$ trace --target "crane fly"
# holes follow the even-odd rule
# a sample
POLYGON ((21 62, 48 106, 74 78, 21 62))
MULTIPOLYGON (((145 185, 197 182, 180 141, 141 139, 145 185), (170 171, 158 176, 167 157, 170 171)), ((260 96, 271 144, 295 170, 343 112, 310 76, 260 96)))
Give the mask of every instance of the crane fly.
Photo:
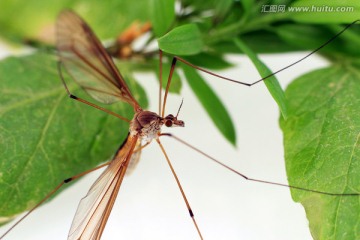
MULTIPOLYGON (((281 186, 333 196, 358 196, 358 193, 331 193, 256 179, 248 177, 222 163, 204 152, 172 134, 160 132, 163 125, 167 127, 184 127, 185 123, 178 118, 181 104, 176 115, 169 114, 165 116, 166 101, 171 80, 175 65, 178 60, 197 69, 227 80, 250 86, 267 78, 267 77, 252 84, 247 84, 223 77, 193 65, 181 58, 174 57, 166 88, 163 102, 161 102, 161 80, 160 84, 159 113, 143 110, 132 94, 124 79, 98 39, 88 25, 77 15, 73 11, 66 10, 60 14, 56 24, 57 32, 57 47, 60 60, 59 65, 59 72, 66 91, 70 98, 98 109, 129 123, 129 134, 111 161, 100 166, 65 180, 52 191, 4 234, 1 239, 14 227, 34 210, 44 202, 63 185, 99 168, 107 166, 105 170, 95 182, 86 195, 80 202, 68 234, 68 240, 83 239, 100 239, 102 235, 119 191, 123 179, 130 163, 137 160, 140 156, 140 151, 155 139, 160 148, 174 177, 193 223, 194 228, 198 235, 199 239, 204 239, 197 223, 189 202, 167 154, 160 140, 162 136, 170 137, 247 180, 257 182, 281 186), (110 104, 121 100, 133 107, 134 115, 131 120, 76 96, 71 93, 62 75, 62 68, 66 69, 68 74, 93 98, 102 103, 110 104)), ((162 52, 160 52, 160 64, 162 60, 162 52)), ((160 80, 162 75, 160 72, 160 80)))
MULTIPOLYGON (((57 46, 61 62, 67 70, 85 91, 95 99, 104 103, 110 103, 121 100, 131 105, 135 113, 133 118, 130 122, 129 134, 127 138, 119 149, 109 166, 93 185, 90 189, 86 197, 81 200, 70 230, 68 237, 69 240, 76 239, 100 239, 113 206, 130 161, 137 153, 133 151, 139 152, 142 138, 149 144, 155 138, 164 154, 179 186, 192 218, 201 238, 201 235, 183 190, 163 147, 158 138, 160 134, 160 130, 163 125, 168 127, 177 126, 184 127, 184 122, 177 119, 178 115, 174 116, 170 114, 164 118, 164 110, 161 116, 156 113, 143 110, 134 98, 120 73, 115 66, 112 60, 105 51, 100 42, 86 23, 82 19, 72 12, 65 11, 61 13, 57 22, 57 46), (87 76, 84 82, 84 76, 87 76)), ((81 102, 88 103, 72 95, 64 82, 64 85, 70 97, 81 102)), ((121 119, 129 122, 129 120, 117 115, 121 119)))

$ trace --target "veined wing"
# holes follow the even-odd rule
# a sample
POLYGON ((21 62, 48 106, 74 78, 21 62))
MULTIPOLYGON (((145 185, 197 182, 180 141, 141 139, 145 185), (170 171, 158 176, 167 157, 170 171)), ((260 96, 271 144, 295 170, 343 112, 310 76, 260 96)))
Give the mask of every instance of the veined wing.
POLYGON ((142 141, 138 140, 136 146, 135 145, 134 151, 132 155, 127 169, 126 174, 128 176, 132 174, 136 168, 140 160, 141 154, 142 149, 141 151, 142 145, 141 147, 141 142, 142 141))
POLYGON ((127 168, 138 139, 138 136, 133 137, 129 135, 125 142, 116 155, 112 162, 96 181, 92 186, 87 194, 80 202, 68 236, 68 240, 99 240, 102 234, 119 190, 127 168))
POLYGON ((66 10, 61 12, 57 20, 56 26, 57 44, 58 53, 61 60, 68 72, 77 83, 90 95, 95 99, 101 102, 109 104, 121 100, 131 104, 136 111, 140 108, 139 104, 133 97, 121 74, 115 66, 112 59, 107 53, 96 36, 91 29, 80 17, 70 10, 66 10))

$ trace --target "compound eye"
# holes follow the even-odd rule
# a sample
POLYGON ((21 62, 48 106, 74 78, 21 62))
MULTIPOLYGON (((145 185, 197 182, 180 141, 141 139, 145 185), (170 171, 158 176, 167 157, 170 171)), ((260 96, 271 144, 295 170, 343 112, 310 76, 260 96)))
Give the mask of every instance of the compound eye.
POLYGON ((167 127, 171 127, 173 124, 174 123, 170 120, 166 120, 165 123, 165 124, 167 127))

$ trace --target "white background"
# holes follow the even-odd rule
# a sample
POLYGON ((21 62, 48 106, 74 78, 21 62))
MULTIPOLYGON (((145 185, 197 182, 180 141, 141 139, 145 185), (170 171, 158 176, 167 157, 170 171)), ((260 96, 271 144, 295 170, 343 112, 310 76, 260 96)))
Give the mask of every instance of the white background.
MULTIPOLYGON (((223 239, 268 240, 297 239, 302 240, 311 239, 304 211, 300 204, 295 203, 291 200, 289 189, 245 181, 241 178, 173 140, 164 137, 162 141, 171 159, 192 207, 197 222, 205 239, 223 239)), ((236 148, 228 143, 215 127, 185 82, 180 96, 170 95, 166 113, 175 113, 183 97, 184 103, 179 118, 185 121, 185 128, 163 129, 164 132, 171 132, 246 175, 255 178, 286 183, 282 137, 278 122, 279 110, 262 82, 250 88, 204 75, 210 84, 216 91, 228 109, 235 124, 238 141, 236 148)), ((102 238, 106 240, 117 239, 199 239, 169 168, 156 143, 153 143, 142 152, 142 159, 132 175, 125 178, 115 205, 102 238)), ((73 187, 66 190, 55 199, 36 210, 4 239, 28 239, 33 240, 66 239, 68 231, 78 203, 102 170, 81 178, 73 187)), ((244 57, 229 56, 229 60, 237 67, 218 73, 241 81, 252 82, 260 78, 249 60, 244 57)), ((319 57, 311 57, 304 62, 278 75, 283 88, 296 76, 325 64, 319 57)), ((270 68, 274 71, 304 56, 306 52, 297 54, 261 55, 270 68)), ((157 111, 157 83, 153 75, 137 75, 150 97, 150 110, 157 111)), ((10 227, 9 223, 0 229, 0 234, 10 227)))

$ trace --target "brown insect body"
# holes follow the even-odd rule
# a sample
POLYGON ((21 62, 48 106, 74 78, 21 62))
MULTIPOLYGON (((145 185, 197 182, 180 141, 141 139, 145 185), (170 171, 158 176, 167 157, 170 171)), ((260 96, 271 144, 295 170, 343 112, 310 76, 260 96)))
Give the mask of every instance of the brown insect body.
POLYGON ((157 113, 149 111, 139 110, 135 115, 130 124, 130 136, 140 136, 141 139, 149 142, 154 139, 159 135, 161 131, 161 127, 165 124, 165 126, 170 127, 175 126, 179 126, 184 127, 184 122, 178 119, 170 114, 164 118, 160 117, 157 113))

